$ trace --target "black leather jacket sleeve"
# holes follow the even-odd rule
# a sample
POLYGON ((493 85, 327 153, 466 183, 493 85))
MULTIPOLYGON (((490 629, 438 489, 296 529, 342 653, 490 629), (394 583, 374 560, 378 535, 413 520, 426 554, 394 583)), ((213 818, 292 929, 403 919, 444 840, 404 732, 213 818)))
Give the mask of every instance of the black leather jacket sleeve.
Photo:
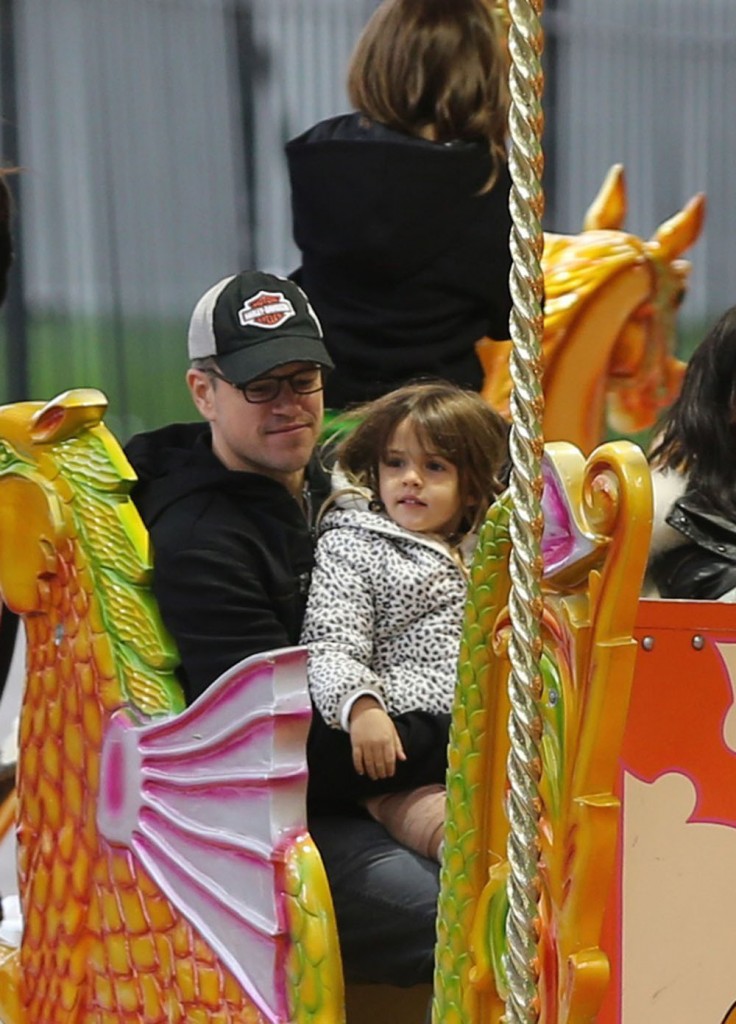
POLYGON ((736 586, 736 525, 724 517, 703 509, 694 495, 687 494, 675 501, 666 518, 668 524, 687 538, 687 543, 656 555, 649 567, 649 573, 663 598, 717 601, 736 586))

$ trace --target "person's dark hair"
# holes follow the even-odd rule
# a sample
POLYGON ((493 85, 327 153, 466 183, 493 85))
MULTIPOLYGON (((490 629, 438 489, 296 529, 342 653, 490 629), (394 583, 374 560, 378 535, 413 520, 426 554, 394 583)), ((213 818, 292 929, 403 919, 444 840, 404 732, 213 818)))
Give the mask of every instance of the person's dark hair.
POLYGON ((213 356, 207 356, 203 357, 195 357, 190 360, 190 368, 204 372, 218 369, 215 357, 213 356))
POLYGON ((654 467, 686 473, 688 477, 688 490, 696 493, 706 505, 730 518, 736 518, 736 305, 725 312, 708 333, 691 357, 686 369, 680 394, 661 422, 658 438, 648 458, 654 467))
POLYGON ((385 0, 374 13, 360 37, 351 60, 348 76, 348 93, 354 107, 375 121, 411 135, 429 137, 440 144, 459 140, 487 142, 495 168, 487 187, 493 183, 498 162, 504 160, 508 112, 507 61, 499 19, 489 0, 385 0))
POLYGON ((463 527, 465 531, 479 527, 489 505, 503 489, 499 474, 508 454, 508 423, 475 392, 467 391, 448 381, 410 383, 348 413, 358 424, 336 448, 337 461, 351 484, 368 490, 374 499, 378 499, 378 475, 380 463, 385 456, 391 438, 400 423, 409 418, 422 445, 447 459, 457 468, 461 508, 468 510, 463 527))

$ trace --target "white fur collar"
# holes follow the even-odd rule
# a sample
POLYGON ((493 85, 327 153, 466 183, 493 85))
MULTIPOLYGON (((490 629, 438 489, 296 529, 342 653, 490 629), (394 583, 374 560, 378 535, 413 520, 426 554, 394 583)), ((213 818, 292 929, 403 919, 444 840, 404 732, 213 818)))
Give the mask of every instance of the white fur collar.
POLYGON ((652 469, 651 474, 654 502, 652 532, 650 546, 650 559, 656 555, 687 543, 687 537, 667 524, 665 520, 675 501, 685 493, 688 481, 687 476, 670 469, 652 469))

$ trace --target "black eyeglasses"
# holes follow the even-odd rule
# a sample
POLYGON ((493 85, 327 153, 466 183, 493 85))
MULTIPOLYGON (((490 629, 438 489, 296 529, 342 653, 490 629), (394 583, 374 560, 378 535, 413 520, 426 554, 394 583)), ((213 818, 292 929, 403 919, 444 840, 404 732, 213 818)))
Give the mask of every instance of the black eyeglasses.
POLYGON ((264 376, 243 384, 234 382, 227 378, 214 367, 207 368, 206 372, 228 384, 241 392, 246 401, 253 404, 261 404, 273 401, 278 397, 284 384, 288 382, 293 393, 300 395, 310 394, 323 390, 322 368, 318 366, 312 366, 281 376, 264 376))

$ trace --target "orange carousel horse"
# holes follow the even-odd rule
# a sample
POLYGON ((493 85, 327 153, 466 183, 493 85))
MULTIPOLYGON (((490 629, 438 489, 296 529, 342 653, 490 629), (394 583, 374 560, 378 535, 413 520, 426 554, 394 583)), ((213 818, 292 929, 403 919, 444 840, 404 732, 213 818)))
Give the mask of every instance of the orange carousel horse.
MULTIPOLYGON (((691 263, 679 257, 699 238, 705 215, 705 197, 699 193, 646 241, 622 230, 627 204, 623 166, 615 165, 609 172, 600 191, 586 213, 580 235, 546 234, 542 261, 545 285, 545 312, 543 341, 545 410, 544 439, 570 441, 588 454, 610 430, 629 436, 651 428, 679 391, 684 364, 674 357, 675 320, 686 289, 691 263)), ((484 397, 499 410, 508 412, 511 387, 507 361, 512 343, 482 340, 477 347, 485 372, 484 397)))

